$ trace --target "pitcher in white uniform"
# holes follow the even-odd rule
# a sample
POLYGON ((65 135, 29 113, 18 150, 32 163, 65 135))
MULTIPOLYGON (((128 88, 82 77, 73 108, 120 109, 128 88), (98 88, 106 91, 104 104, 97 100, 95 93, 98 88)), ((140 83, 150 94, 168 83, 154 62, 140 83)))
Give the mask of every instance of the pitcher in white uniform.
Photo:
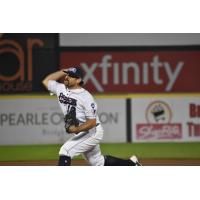
POLYGON ((97 115, 97 105, 92 95, 86 90, 82 87, 84 83, 82 78, 84 77, 83 72, 80 67, 72 67, 67 69, 58 71, 48 75, 42 82, 45 87, 53 94, 57 95, 58 102, 64 115, 65 115, 72 109, 74 109, 76 113, 76 117, 79 123, 79 126, 70 126, 68 133, 72 135, 72 137, 64 143, 64 145, 60 148, 58 166, 67 166, 71 165, 71 160, 75 156, 82 155, 87 160, 90 165, 95 166, 138 166, 142 165, 138 161, 137 157, 133 156, 129 159, 125 160, 108 155, 104 157, 101 153, 100 147, 99 145, 103 137, 103 129, 100 121, 97 115), (57 81, 62 78, 64 78, 64 84, 57 81))

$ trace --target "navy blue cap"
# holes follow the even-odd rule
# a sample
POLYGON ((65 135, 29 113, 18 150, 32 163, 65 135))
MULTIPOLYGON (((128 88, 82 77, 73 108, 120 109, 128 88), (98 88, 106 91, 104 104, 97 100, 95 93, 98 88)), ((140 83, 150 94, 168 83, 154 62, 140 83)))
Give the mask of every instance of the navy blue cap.
MULTIPOLYGON (((70 77, 83 79, 83 75, 84 77, 82 69, 79 67, 71 67, 65 70, 62 71, 64 72, 70 76, 70 77)), ((83 80, 82 80, 80 84, 83 84, 83 80)))

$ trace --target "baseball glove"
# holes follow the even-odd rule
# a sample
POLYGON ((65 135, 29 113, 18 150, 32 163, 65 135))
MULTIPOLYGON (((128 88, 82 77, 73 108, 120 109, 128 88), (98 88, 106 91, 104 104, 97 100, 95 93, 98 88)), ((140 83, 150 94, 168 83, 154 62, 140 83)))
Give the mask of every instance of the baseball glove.
POLYGON ((71 108, 69 113, 65 115, 64 119, 65 123, 65 128, 66 132, 70 132, 69 131, 70 126, 78 126, 79 124, 79 122, 76 118, 76 114, 75 107, 73 107, 71 108))

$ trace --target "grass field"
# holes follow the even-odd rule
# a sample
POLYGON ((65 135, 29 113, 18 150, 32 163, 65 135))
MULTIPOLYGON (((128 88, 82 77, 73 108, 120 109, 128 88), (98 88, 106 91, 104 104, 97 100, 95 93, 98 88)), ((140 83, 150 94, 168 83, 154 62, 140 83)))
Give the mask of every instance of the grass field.
MULTIPOLYGON (((192 143, 129 143, 107 144, 101 144, 101 149, 103 154, 109 154, 114 156, 118 156, 123 158, 127 158, 134 154, 138 155, 139 157, 144 159, 147 158, 173 158, 177 159, 181 158, 192 159, 200 159, 200 143, 198 142, 192 143)), ((0 161, 23 161, 44 160, 58 160, 58 155, 59 149, 61 145, 19 145, 17 146, 0 146, 0 161)), ((77 157, 78 160, 81 157, 77 157)))

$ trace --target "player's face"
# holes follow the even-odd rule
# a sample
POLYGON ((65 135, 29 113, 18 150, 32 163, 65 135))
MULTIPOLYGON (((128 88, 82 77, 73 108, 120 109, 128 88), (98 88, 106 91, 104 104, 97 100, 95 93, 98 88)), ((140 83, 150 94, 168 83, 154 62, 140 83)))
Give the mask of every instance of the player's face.
POLYGON ((80 83, 79 79, 71 77, 68 75, 67 74, 64 80, 65 87, 66 86, 69 88, 75 88, 79 87, 79 81, 80 83))

